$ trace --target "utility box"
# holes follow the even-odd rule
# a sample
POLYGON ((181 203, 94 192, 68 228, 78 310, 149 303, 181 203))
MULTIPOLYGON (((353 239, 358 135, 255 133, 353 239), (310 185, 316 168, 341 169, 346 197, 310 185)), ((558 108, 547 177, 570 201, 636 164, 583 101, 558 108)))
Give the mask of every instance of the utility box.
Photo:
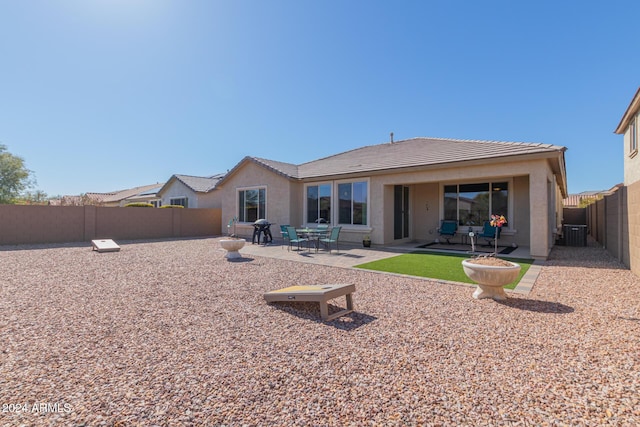
POLYGON ((587 225, 575 225, 567 224, 563 226, 564 241, 566 246, 587 246, 587 225))

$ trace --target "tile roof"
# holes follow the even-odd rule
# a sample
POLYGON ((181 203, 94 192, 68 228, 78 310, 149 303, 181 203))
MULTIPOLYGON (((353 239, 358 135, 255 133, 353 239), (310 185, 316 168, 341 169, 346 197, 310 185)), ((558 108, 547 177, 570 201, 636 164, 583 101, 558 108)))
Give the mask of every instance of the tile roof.
POLYGON ((586 191, 576 194, 570 194, 565 198, 563 200, 563 207, 578 207, 581 202, 585 202, 589 200, 596 200, 601 198, 607 196, 614 194, 617 190, 624 186, 622 183, 620 183, 607 190, 593 191, 586 191))
POLYGON ((349 173, 380 171, 414 167, 429 166, 468 161, 504 157, 564 151, 564 147, 538 143, 506 142, 474 140, 464 140, 433 138, 414 138, 396 142, 367 146, 303 164, 299 166, 299 178, 308 178, 349 173))
POLYGON ((364 173, 378 171, 390 171, 394 169, 440 165, 450 163, 526 155, 565 152, 565 147, 548 144, 536 143, 465 140, 437 138, 414 138, 395 142, 366 146, 298 165, 251 157, 243 159, 258 163, 280 174, 293 179, 300 179, 356 173, 364 173))
POLYGON ((624 134, 631 120, 640 109, 640 87, 636 92, 622 117, 614 133, 619 134, 624 134))
POLYGON ((174 174, 172 178, 175 178, 186 186, 192 190, 196 192, 208 192, 214 189, 219 180, 225 175, 223 174, 218 174, 207 177, 192 176, 188 175, 174 174))
POLYGON ((299 178, 299 167, 294 164, 287 163, 271 160, 253 157, 246 157, 245 159, 259 164, 277 173, 286 177, 295 178, 299 178))
POLYGON ((160 184, 157 183, 148 185, 136 187, 130 189, 120 190, 110 192, 102 193, 86 193, 86 197, 101 203, 118 202, 129 197, 137 195, 148 191, 158 187, 160 184))

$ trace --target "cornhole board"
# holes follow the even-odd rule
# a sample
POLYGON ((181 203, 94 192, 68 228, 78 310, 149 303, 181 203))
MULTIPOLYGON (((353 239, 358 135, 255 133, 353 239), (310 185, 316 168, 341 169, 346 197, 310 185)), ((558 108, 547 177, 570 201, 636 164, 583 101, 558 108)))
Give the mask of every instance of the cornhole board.
POLYGON ((353 292, 355 292, 355 285, 351 284, 322 284, 320 285, 308 285, 292 286, 268 292, 263 295, 267 302, 289 301, 314 302, 319 302, 322 321, 329 321, 340 317, 353 311, 353 292), (345 295, 347 308, 338 312, 329 315, 327 301, 340 297, 345 295))
POLYGON ((92 245, 94 251, 103 252, 113 252, 120 251, 120 247, 111 239, 97 239, 91 241, 92 245))

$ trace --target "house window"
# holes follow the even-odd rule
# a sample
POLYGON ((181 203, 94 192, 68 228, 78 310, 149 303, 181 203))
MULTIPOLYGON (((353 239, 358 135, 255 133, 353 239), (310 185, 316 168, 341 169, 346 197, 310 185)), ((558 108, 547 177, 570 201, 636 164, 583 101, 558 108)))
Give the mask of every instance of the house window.
POLYGON ((159 199, 155 199, 157 200, 151 200, 149 203, 153 205, 154 207, 158 208, 162 206, 162 201, 159 199))
POLYGON ((638 138, 638 128, 637 126, 638 116, 635 116, 631 121, 629 127, 630 143, 629 147, 629 151, 630 155, 635 155, 638 150, 637 142, 638 138))
POLYGON ((368 208, 368 187, 367 182, 353 182, 351 183, 342 183, 338 184, 338 200, 339 206, 338 223, 352 225, 368 225, 368 220, 367 216, 368 208))
POLYGON ((170 204, 173 205, 179 205, 185 207, 183 208, 188 208, 188 198, 186 197, 181 197, 179 198, 171 198, 170 200, 170 204))
POLYGON ((460 226, 482 226, 485 221, 489 220, 492 214, 499 214, 509 218, 508 205, 508 182, 496 182, 492 183, 462 184, 444 186, 444 220, 456 220, 460 226))
POLYGON ((266 219, 266 188, 256 188, 252 189, 238 190, 238 220, 241 222, 254 222, 259 219, 266 219))
POLYGON ((306 223, 322 222, 331 223, 331 193, 332 189, 331 184, 321 184, 319 185, 313 185, 307 186, 306 196, 307 208, 306 223))

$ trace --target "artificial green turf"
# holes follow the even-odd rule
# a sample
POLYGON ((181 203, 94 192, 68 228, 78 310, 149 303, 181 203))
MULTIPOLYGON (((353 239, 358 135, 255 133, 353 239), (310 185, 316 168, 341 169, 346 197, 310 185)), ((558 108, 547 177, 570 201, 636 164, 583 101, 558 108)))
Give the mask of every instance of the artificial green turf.
MULTIPOLYGON (((431 252, 414 252, 389 258, 358 265, 354 267, 365 269, 388 272, 452 281, 467 283, 476 283, 467 277, 463 270, 462 263, 462 259, 468 259, 469 255, 462 255, 431 252)), ((502 258, 517 263, 521 266, 520 274, 516 280, 510 284, 504 287, 508 289, 514 289, 534 261, 531 259, 524 259, 502 258)))

